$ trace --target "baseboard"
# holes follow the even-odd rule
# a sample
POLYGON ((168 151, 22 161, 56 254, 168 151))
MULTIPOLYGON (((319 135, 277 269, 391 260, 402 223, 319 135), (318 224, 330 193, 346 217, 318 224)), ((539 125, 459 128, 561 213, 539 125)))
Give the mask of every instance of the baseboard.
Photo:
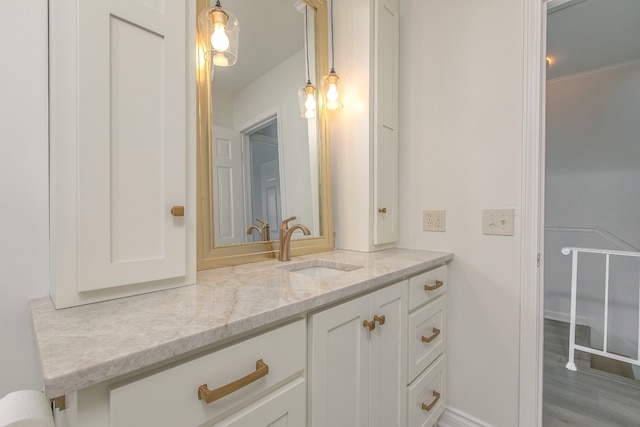
POLYGON ((438 421, 437 426, 440 427, 492 427, 491 425, 484 422, 463 412, 451 407, 447 406, 444 412, 438 421))
MULTIPOLYGON (((544 318, 561 322, 570 323, 570 314, 562 312, 552 311, 545 310, 544 314, 544 318)), ((591 319, 581 316, 576 316, 576 324, 580 325, 591 326, 591 319)))

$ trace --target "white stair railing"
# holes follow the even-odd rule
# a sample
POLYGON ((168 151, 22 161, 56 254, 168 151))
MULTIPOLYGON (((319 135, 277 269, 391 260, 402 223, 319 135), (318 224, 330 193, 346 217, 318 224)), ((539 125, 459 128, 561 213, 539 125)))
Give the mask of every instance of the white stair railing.
POLYGON ((609 295, 610 261, 611 256, 631 257, 640 258, 640 252, 633 252, 570 247, 566 247, 562 249, 562 254, 567 255, 572 254, 571 298, 570 317, 569 358, 566 368, 572 371, 577 371, 574 359, 575 350, 579 350, 585 352, 640 366, 640 308, 638 318, 638 346, 637 359, 622 356, 608 351, 608 327, 609 295), (604 333, 603 350, 576 344, 575 340, 577 295, 578 257, 579 253, 601 254, 605 256, 605 282, 604 305, 604 333))

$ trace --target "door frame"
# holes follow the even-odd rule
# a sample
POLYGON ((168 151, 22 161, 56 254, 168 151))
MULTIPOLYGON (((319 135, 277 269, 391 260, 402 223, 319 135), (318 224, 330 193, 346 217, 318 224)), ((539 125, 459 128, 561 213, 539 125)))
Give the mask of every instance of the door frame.
POLYGON ((547 8, 549 0, 524 0, 524 85, 523 92, 522 205, 521 274, 520 334, 519 427, 537 427, 542 425, 543 357, 544 330, 543 325, 543 276, 544 217, 545 141, 545 104, 547 8))

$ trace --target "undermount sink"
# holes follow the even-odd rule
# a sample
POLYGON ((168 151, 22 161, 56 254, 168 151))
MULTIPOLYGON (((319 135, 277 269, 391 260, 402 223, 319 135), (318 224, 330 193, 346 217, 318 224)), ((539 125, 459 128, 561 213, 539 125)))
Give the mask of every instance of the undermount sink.
POLYGON ((361 268, 361 266, 326 260, 315 259, 292 264, 283 265, 276 267, 281 269, 315 278, 325 278, 340 275, 361 268))

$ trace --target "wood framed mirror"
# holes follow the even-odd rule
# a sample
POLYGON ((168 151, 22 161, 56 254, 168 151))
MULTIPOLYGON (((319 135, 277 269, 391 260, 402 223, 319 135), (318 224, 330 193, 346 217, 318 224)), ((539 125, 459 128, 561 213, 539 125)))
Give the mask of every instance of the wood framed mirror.
MULTIPOLYGON (((251 7, 246 11, 232 10, 241 25, 238 63, 230 67, 215 67, 206 60, 202 49, 198 48, 197 86, 197 270, 234 265, 276 258, 279 247, 278 232, 281 220, 293 216, 313 230, 311 236, 295 235, 291 242, 292 256, 333 250, 333 238, 329 127, 328 114, 318 107, 316 119, 310 120, 300 117, 295 88, 305 85, 307 70, 316 86, 328 69, 327 0, 300 0, 296 6, 290 0, 252 1, 230 3, 230 7, 251 7), (262 241, 250 226, 260 225, 257 219, 270 218, 271 240, 262 241), (264 23, 269 28, 285 35, 285 40, 262 40, 268 38, 260 27, 264 23), (273 83, 274 74, 283 78, 280 98, 275 99, 265 94, 282 83, 273 83), (258 76, 244 77, 249 72, 241 67, 243 60, 250 71, 265 68, 258 76), (284 30, 284 25, 296 21, 292 29, 284 30), (289 31, 295 31, 299 40, 294 40, 289 31), (256 40, 251 39, 251 33, 261 36, 256 40), (236 161, 235 165, 225 164, 225 160, 236 161), (293 64, 293 69, 283 69, 288 64, 293 64), (268 48, 260 47, 263 42, 269 43, 268 48), (276 54, 284 50, 282 59, 276 54), (305 44, 305 32, 309 35, 305 44), (231 112, 223 107, 232 107, 231 112)), ((208 0, 197 0, 197 11, 210 7, 208 0)))

